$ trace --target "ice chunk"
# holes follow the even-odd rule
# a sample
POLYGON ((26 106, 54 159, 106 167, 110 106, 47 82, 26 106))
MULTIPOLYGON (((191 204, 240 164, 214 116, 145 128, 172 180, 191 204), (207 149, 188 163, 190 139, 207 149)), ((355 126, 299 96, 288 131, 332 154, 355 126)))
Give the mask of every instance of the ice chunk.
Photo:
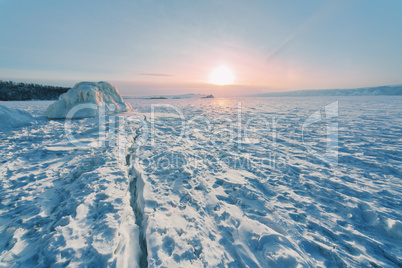
POLYGON ((27 112, 16 109, 11 109, 4 106, 0 105, 0 130, 6 129, 8 128, 19 127, 32 124, 34 120, 32 116, 27 112))
POLYGON ((116 88, 107 82, 81 82, 77 84, 67 92, 61 95, 58 101, 50 105, 46 110, 46 116, 51 119, 74 118, 98 117, 99 115, 123 112, 131 110, 131 106, 122 99, 116 88))

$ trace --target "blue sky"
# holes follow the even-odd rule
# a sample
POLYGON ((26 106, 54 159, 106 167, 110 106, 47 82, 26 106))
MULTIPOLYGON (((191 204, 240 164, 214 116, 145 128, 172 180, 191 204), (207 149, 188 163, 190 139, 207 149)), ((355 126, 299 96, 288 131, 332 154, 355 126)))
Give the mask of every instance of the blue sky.
POLYGON ((48 1, 0 0, 0 79, 71 85, 82 80, 106 80, 116 84, 122 93, 135 95, 195 92, 212 92, 218 95, 237 95, 242 93, 279 91, 297 89, 344 88, 398 84, 402 84, 402 0, 374 1, 368 0, 244 1, 233 0, 167 1, 48 1), (221 65, 229 67, 235 75, 235 85, 220 87, 209 84, 208 77, 214 68, 221 65))

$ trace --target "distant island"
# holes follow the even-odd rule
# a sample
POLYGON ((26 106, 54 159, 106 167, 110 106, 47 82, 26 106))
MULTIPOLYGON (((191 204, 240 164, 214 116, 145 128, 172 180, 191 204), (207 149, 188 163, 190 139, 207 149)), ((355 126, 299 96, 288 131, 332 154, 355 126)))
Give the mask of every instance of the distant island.
POLYGON ((204 97, 201 98, 216 98, 211 94, 208 95, 204 97))
POLYGON ((167 99, 167 97, 161 96, 154 96, 152 97, 148 98, 150 99, 167 99))
POLYGON ((37 100, 54 100, 58 99, 60 95, 66 92, 71 88, 68 87, 60 87, 56 86, 42 85, 30 83, 17 83, 10 81, 0 81, 0 101, 14 101, 37 100))
POLYGON ((402 85, 396 85, 392 86, 387 86, 371 87, 348 89, 337 89, 315 90, 302 90, 282 92, 264 93, 249 95, 247 96, 256 97, 301 97, 324 96, 370 96, 391 95, 393 96, 398 95, 402 95, 402 85))
POLYGON ((174 95, 163 95, 145 96, 139 97, 127 96, 123 96, 123 98, 128 99, 182 99, 201 98, 213 98, 215 97, 211 94, 207 95, 203 94, 199 94, 189 93, 190 94, 174 95))

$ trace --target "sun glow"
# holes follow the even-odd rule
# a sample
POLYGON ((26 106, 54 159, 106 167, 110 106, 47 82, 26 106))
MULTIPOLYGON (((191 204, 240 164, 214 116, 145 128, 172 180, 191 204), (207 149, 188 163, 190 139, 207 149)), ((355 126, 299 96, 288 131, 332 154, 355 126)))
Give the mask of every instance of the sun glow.
POLYGON ((234 80, 235 78, 233 73, 232 70, 225 66, 219 66, 212 71, 209 78, 209 83, 217 85, 230 85, 234 83, 234 80))

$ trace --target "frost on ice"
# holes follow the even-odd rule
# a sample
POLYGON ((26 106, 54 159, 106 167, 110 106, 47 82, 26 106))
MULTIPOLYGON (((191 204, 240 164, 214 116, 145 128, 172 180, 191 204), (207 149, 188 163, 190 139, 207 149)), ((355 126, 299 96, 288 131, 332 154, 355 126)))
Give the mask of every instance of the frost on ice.
POLYGON ((33 118, 28 112, 15 109, 8 108, 4 106, 0 105, 0 128, 3 129, 11 128, 15 127, 19 127, 31 124, 34 119, 33 118))
POLYGON ((46 116, 51 119, 73 118, 77 119, 78 118, 97 117, 103 113, 108 114, 128 111, 132 109, 128 103, 124 102, 121 96, 115 87, 107 82, 81 82, 77 84, 67 92, 60 96, 58 101, 50 105, 46 110, 46 116))

